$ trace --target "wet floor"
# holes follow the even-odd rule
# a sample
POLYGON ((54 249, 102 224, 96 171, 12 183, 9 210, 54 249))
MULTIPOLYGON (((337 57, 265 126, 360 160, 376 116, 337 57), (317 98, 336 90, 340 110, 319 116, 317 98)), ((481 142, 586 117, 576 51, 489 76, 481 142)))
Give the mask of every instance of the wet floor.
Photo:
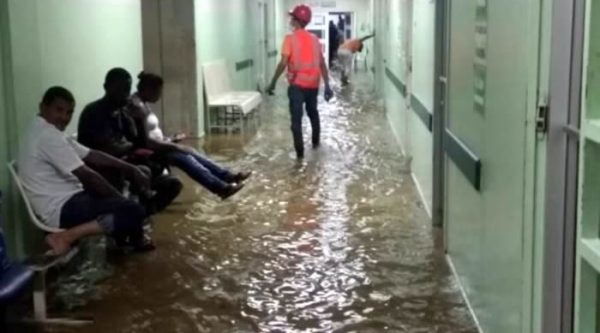
POLYGON ((203 145, 208 154, 224 164, 237 168, 251 168, 256 173, 244 190, 231 200, 222 202, 187 179, 185 192, 168 211, 154 219, 156 252, 144 255, 91 260, 76 268, 84 273, 63 280, 57 299, 95 316, 96 324, 82 328, 45 330, 51 332, 362 332, 402 332, 421 333, 444 332, 476 332, 457 285, 445 262, 440 231, 432 228, 382 110, 366 77, 357 79, 353 86, 340 91, 333 102, 320 104, 323 130, 322 146, 318 151, 308 148, 305 161, 298 164, 293 157, 285 90, 266 103, 262 126, 248 141, 237 137, 214 137, 203 145), (105 277, 91 287, 89 273, 105 277))

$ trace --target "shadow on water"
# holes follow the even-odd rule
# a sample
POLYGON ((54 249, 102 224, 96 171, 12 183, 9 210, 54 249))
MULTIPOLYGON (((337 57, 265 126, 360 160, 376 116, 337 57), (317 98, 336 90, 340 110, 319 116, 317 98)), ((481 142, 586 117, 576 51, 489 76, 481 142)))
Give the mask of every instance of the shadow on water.
POLYGON ((403 332, 476 332, 470 316, 444 258, 440 231, 432 228, 385 117, 367 78, 357 77, 355 85, 338 92, 338 99, 320 105, 323 128, 322 148, 308 151, 305 162, 299 163, 293 159, 287 102, 283 93, 267 102, 261 128, 246 144, 239 137, 213 136, 202 147, 220 162, 238 168, 252 168, 256 173, 244 190, 231 201, 222 202, 187 179, 185 192, 167 212, 155 218, 155 238, 159 250, 146 255, 104 259, 99 253, 76 267, 80 274, 61 276, 57 300, 95 315, 97 324, 79 329, 46 329, 47 332, 403 332))

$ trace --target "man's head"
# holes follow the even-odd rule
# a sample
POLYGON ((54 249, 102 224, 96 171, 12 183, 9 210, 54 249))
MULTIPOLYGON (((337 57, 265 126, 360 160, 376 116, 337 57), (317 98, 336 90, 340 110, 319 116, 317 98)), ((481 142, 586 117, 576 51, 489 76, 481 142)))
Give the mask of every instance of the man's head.
POLYGON ((310 22, 312 18, 312 11, 309 6, 303 5, 297 5, 293 10, 289 12, 291 19, 290 24, 295 28, 305 28, 310 22))
POLYGON ((129 97, 131 93, 132 81, 131 75, 125 69, 121 68, 112 68, 107 74, 105 78, 104 87, 107 98, 117 106, 122 106, 126 104, 129 97))
POLYGON ((161 76, 151 73, 141 72, 138 76, 139 81, 137 87, 138 93, 143 100, 148 102, 155 103, 161 98, 164 81, 161 76))
POLYGON ((45 93, 40 104, 40 116, 44 118, 49 123, 53 125, 61 131, 64 131, 71 121, 75 106, 75 100, 71 92, 62 87, 56 86, 48 89, 45 93))

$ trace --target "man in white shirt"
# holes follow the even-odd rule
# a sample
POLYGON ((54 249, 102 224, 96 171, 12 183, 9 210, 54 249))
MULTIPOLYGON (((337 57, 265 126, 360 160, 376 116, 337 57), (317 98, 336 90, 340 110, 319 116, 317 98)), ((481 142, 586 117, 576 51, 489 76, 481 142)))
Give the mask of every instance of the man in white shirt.
POLYGON ((53 87, 47 90, 40 105, 40 110, 21 142, 18 161, 19 173, 36 214, 49 226, 66 230, 62 232, 48 235, 45 239, 55 254, 59 255, 67 252, 75 241, 84 237, 96 234, 106 234, 112 236, 119 246, 132 246, 135 251, 146 251, 154 249, 153 243, 143 236, 143 222, 146 217, 145 209, 135 202, 127 199, 92 168, 112 168, 122 171, 140 188, 149 188, 149 177, 139 168, 103 153, 86 148, 64 134, 65 129, 71 121, 76 101, 67 89, 60 87, 53 87))

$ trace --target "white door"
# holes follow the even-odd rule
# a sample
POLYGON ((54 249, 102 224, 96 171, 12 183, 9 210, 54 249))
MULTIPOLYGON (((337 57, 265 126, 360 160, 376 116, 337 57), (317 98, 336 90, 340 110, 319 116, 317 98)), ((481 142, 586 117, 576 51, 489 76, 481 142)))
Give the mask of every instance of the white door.
POLYGON ((324 57, 327 59, 328 51, 328 35, 329 31, 328 26, 328 14, 321 12, 313 12, 313 17, 311 22, 306 28, 306 30, 316 35, 319 39, 321 45, 321 49, 324 57))
POLYGON ((257 38, 256 53, 256 71, 258 88, 261 90, 266 86, 267 69, 268 37, 268 30, 267 26, 268 18, 268 4, 263 0, 257 0, 256 13, 257 20, 256 21, 256 34, 257 38))

